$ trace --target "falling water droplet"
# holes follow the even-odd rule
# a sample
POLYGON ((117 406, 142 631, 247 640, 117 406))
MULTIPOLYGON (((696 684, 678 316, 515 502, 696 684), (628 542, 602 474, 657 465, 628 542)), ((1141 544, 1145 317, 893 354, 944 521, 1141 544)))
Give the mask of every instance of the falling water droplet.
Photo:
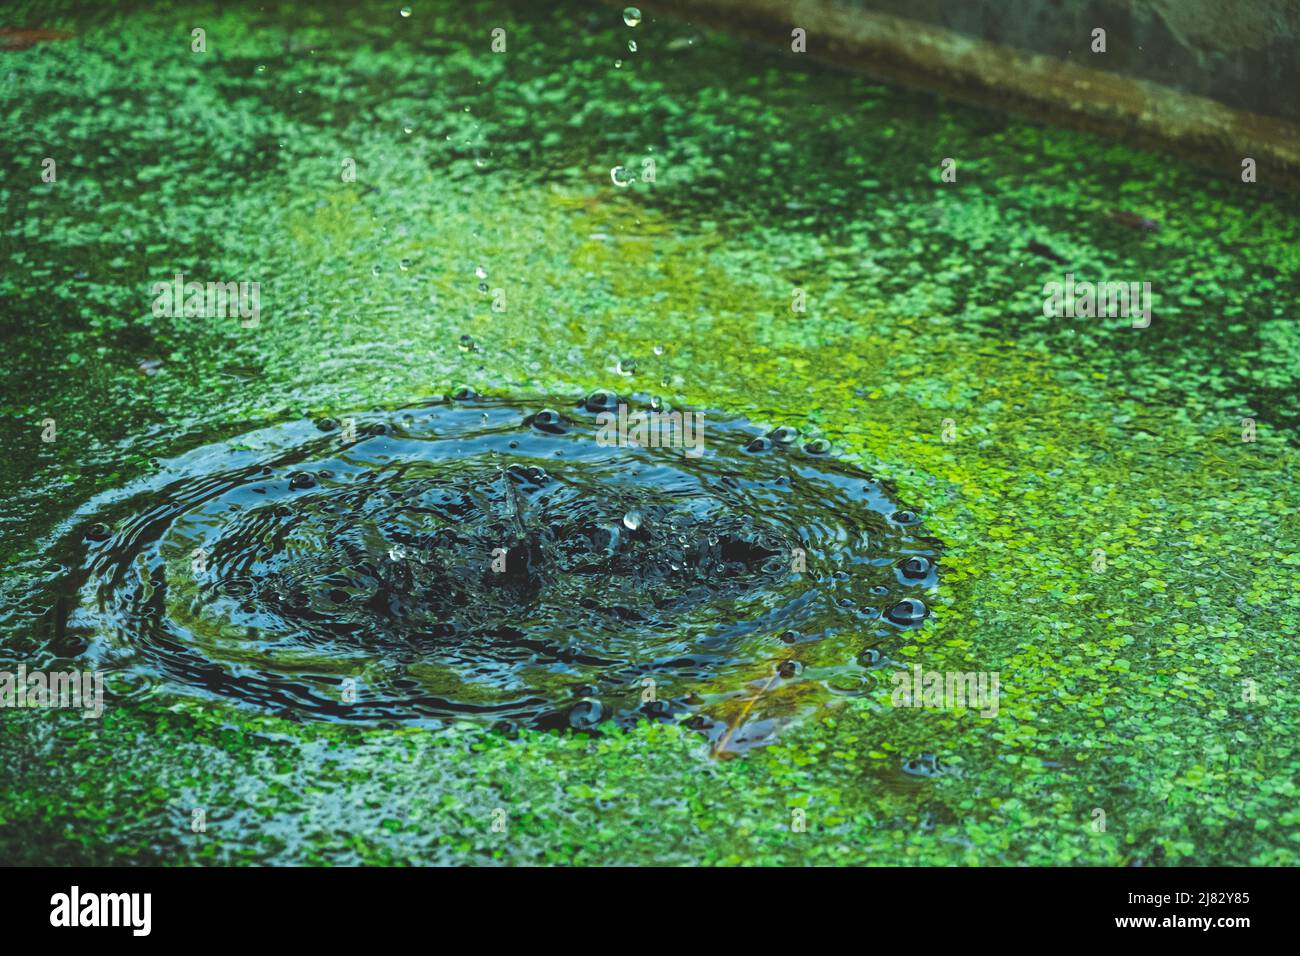
POLYGON ((400 13, 401 17, 405 18, 409 18, 412 14, 412 10, 409 6, 401 8, 400 13))
POLYGON ((640 511, 634 509, 629 511, 624 515, 622 520, 624 525, 628 530, 635 531, 640 528, 642 521, 642 516, 640 511))
POLYGON ((654 345, 653 348, 653 353, 657 356, 663 355, 664 351, 664 347, 661 345, 654 345))
POLYGON ((623 19, 627 26, 632 27, 636 27, 641 21, 642 17, 641 12, 638 8, 629 6, 624 9, 623 14, 623 19))
POLYGON ((628 47, 631 52, 637 52, 637 45, 634 40, 628 42, 628 47))

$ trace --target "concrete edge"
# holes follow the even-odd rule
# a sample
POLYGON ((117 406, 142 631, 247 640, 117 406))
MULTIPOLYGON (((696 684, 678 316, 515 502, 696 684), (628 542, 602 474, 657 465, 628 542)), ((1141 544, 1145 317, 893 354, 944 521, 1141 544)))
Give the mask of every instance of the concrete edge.
MULTIPOLYGON (((1258 184, 1300 191, 1300 126, 1281 119, 1233 109, 1213 99, 1181 92, 1165 86, 974 38, 920 22, 846 6, 836 0, 661 0, 642 5, 643 13, 664 14, 716 27, 770 45, 789 47, 794 26, 806 30, 808 55, 887 81, 932 91, 972 105, 1002 109, 1055 125, 1067 126, 1152 151, 1170 153, 1240 183, 1243 158, 1255 159, 1258 184)), ((611 7, 627 5, 605 0, 611 7)))

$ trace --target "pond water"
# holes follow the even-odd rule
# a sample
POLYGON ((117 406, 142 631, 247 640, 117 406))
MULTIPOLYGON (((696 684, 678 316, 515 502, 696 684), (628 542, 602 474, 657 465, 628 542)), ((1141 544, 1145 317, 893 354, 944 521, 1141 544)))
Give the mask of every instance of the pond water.
POLYGON ((1293 196, 1128 147, 884 85, 681 21, 576 0, 549 6, 454 3, 152 6, 18 3, 6 14, 43 39, 0 54, 0 256, 0 443, 0 667, 97 668, 109 674, 103 719, 26 708, 3 714, 0 849, 12 861, 1031 863, 1295 863, 1297 728, 1295 433, 1300 417, 1300 205, 1293 196), (703 452, 602 445, 592 390, 628 397, 634 407, 704 411, 703 452), (893 679, 920 666, 925 673, 1000 675, 997 713, 894 706, 893 679), (1151 319, 1044 315, 1045 285, 1076 281, 1151 284, 1151 319), (258 317, 156 306, 177 273, 187 282, 258 284, 258 317), (495 808, 510 808, 508 840, 485 828, 495 808), (207 837, 188 828, 195 806, 212 809, 207 837))

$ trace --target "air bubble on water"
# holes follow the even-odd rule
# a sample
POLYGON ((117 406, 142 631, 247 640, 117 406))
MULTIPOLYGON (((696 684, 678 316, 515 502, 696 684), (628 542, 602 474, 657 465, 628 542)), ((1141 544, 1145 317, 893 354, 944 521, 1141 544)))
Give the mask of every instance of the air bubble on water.
POLYGON ((629 530, 634 531, 638 530, 642 522, 642 514, 637 510, 633 509, 624 514, 622 521, 625 527, 629 530))
POLYGON ((915 556, 906 560, 900 565, 902 576, 912 580, 923 579, 929 575, 932 565, 929 559, 921 556, 915 556))
POLYGON ((598 389, 588 395, 583 404, 588 411, 595 413, 616 411, 621 399, 617 393, 604 389, 598 389))
POLYGON ((623 18, 626 25, 630 27, 636 27, 641 22, 642 16, 638 8, 629 6, 624 9, 623 14, 623 18))
POLYGON ((545 407, 533 416, 533 426, 541 430, 555 434, 561 434, 565 432, 564 420, 558 411, 545 407))
POLYGON ((906 598, 886 611, 886 617, 891 621, 900 625, 907 626, 920 624, 928 615, 928 609, 923 602, 915 598, 906 598))
POLYGON ((577 730, 591 729, 597 726, 605 716, 605 707, 599 700, 591 699, 584 699, 572 708, 568 715, 569 726, 577 730))
POLYGON ((94 523, 85 532, 86 539, 91 541, 100 542, 108 539, 111 535, 111 530, 105 523, 94 523))
POLYGON ((623 359, 617 360, 614 369, 617 374, 630 377, 635 373, 637 366, 635 359, 623 359))

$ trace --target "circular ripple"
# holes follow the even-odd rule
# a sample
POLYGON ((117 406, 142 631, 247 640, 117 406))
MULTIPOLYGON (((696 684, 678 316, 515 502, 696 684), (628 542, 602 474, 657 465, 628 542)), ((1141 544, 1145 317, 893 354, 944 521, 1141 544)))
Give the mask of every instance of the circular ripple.
POLYGON ((938 543, 870 476, 829 456, 829 447, 785 427, 767 434, 746 421, 704 416, 702 452, 609 444, 598 415, 618 409, 619 397, 601 391, 581 401, 524 403, 484 398, 464 388, 455 398, 404 409, 285 424, 200 448, 163 464, 156 476, 91 503, 78 518, 80 606, 69 622, 92 649, 143 674, 277 711, 344 720, 430 721, 467 718, 535 727, 591 728, 606 720, 681 719, 715 737, 732 733, 742 710, 754 740, 828 693, 857 693, 873 680, 859 661, 865 647, 924 621, 938 543))

